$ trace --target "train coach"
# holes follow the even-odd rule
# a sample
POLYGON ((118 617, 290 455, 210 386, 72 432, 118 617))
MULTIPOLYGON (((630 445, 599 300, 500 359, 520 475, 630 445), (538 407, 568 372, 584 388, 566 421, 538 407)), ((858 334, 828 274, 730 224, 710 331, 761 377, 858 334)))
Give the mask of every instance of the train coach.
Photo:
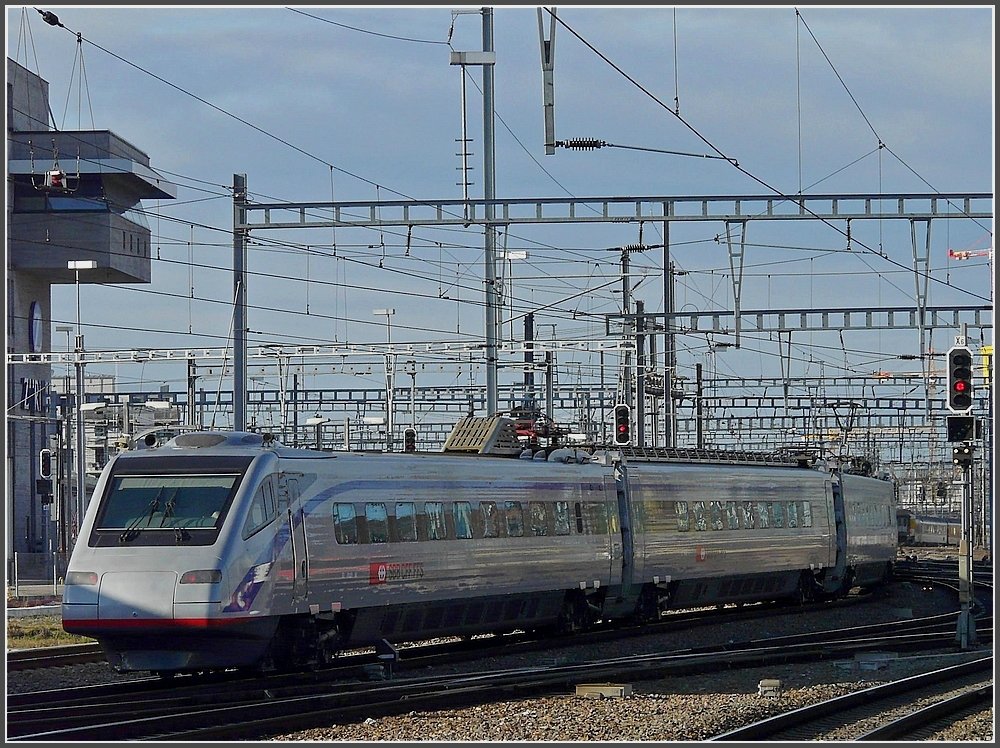
POLYGON ((874 586, 889 578, 896 546, 893 486, 884 481, 798 466, 795 460, 715 454, 698 462, 658 450, 608 450, 591 455, 573 448, 524 453, 509 419, 465 419, 449 439, 452 453, 401 454, 325 452, 285 447, 256 433, 200 432, 181 434, 160 447, 124 452, 108 463, 95 488, 67 574, 62 609, 64 629, 98 639, 116 670, 169 673, 235 668, 266 670, 322 665, 346 648, 424 638, 522 629, 573 632, 603 620, 652 620, 670 608, 782 599, 803 600, 843 596, 852 585, 874 586), (463 425, 475 438, 460 440, 463 425))

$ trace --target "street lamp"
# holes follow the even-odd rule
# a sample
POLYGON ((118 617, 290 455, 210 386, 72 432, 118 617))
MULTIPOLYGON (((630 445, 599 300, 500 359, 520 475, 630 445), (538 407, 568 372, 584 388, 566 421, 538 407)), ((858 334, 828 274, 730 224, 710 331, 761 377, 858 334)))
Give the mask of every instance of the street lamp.
POLYGON ((330 422, 330 419, 322 416, 317 412, 314 416, 306 419, 305 424, 308 426, 315 426, 315 432, 316 450, 321 450, 322 446, 322 440, 321 429, 323 425, 330 422))
POLYGON ((82 406, 84 398, 84 365, 82 359, 82 354, 84 350, 84 339, 81 326, 80 295, 80 281, 79 274, 80 270, 94 269, 98 266, 96 260, 70 260, 67 267, 75 272, 75 277, 77 300, 77 318, 76 325, 77 331, 75 348, 76 360, 76 450, 77 496, 77 532, 82 524, 83 517, 86 507, 86 501, 84 423, 82 406))
MULTIPOLYGON (((69 504, 70 492, 69 484, 70 464, 69 460, 71 436, 70 432, 71 426, 69 411, 70 368, 67 363, 62 391, 63 405, 61 427, 62 432, 59 439, 60 451, 57 463, 58 467, 59 502, 58 504, 57 521, 59 529, 59 545, 60 553, 65 553, 69 550, 67 540, 67 524, 72 511, 69 504)), ((55 327, 56 332, 66 333, 66 352, 73 350, 70 336, 74 328, 69 325, 55 327)))
POLYGON ((391 349, 391 318, 395 313, 394 308, 374 309, 373 314, 377 316, 382 315, 386 316, 387 336, 387 350, 385 360, 387 401, 386 410, 387 414, 386 421, 386 451, 393 452, 393 415, 394 405, 393 401, 394 379, 394 369, 395 357, 391 349))

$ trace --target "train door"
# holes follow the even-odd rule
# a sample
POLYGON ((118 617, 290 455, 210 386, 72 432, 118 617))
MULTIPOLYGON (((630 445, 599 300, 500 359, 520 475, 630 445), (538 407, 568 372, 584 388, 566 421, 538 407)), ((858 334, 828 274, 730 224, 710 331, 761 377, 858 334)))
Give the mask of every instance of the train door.
POLYGON ((635 480, 628 475, 628 469, 622 462, 615 466, 614 474, 615 482, 615 495, 617 499, 617 528, 613 528, 611 539, 612 553, 612 586, 616 577, 621 587, 621 596, 628 596, 633 580, 633 544, 631 499, 629 491, 630 481, 635 480), (617 529, 617 534, 613 531, 617 529))
POLYGON ((293 603, 306 599, 308 590, 308 574, 309 568, 304 509, 299 500, 298 480, 296 476, 282 474, 279 483, 279 493, 285 508, 285 515, 288 523, 291 558, 291 594, 293 603))
POLYGON ((824 578, 824 588, 826 592, 833 593, 837 591, 846 583, 845 576, 847 569, 847 525, 846 506, 841 475, 837 474, 828 486, 832 491, 832 501, 833 517, 835 528, 834 538, 835 548, 835 565, 824 578))
POLYGON ((609 585, 614 588, 622 584, 622 557, 623 553, 622 540, 618 518, 619 514, 617 500, 618 491, 617 468, 614 476, 608 476, 604 477, 605 485, 605 495, 608 499, 605 506, 608 515, 609 571, 609 585))

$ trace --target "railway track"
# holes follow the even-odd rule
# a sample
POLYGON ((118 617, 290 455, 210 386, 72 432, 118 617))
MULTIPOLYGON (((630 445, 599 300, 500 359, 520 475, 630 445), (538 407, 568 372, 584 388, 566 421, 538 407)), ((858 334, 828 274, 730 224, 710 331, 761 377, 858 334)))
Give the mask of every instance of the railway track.
POLYGON ((582 682, 605 682, 617 679, 644 680, 724 669, 852 656, 858 652, 882 649, 927 651, 951 645, 954 637, 954 616, 935 616, 933 620, 905 621, 896 624, 761 640, 569 665, 535 667, 469 675, 413 676, 426 670, 421 655, 404 656, 397 665, 397 678, 381 682, 347 682, 319 672, 262 679, 218 679, 211 683, 195 678, 175 678, 168 687, 154 679, 135 683, 133 690, 92 691, 87 694, 63 692, 59 701, 39 693, 8 697, 8 739, 58 741, 157 739, 183 740, 248 739, 364 717, 379 717, 413 710, 452 709, 464 705, 546 693, 562 693, 582 682))
POLYGON ((798 741, 827 739, 831 733, 837 733, 837 740, 883 740, 909 738, 934 720, 965 713, 970 705, 983 708, 992 703, 992 681, 993 657, 987 656, 965 663, 906 678, 841 696, 778 715, 713 737, 712 741, 798 741), (919 708, 911 706, 924 700, 931 700, 930 705, 919 708), (911 710, 905 717, 894 717, 901 708, 911 710), (878 727, 867 726, 873 721, 881 722, 878 727))
POLYGON ((99 644, 95 642, 90 643, 16 650, 7 653, 6 659, 8 672, 102 662, 106 659, 103 650, 99 644))

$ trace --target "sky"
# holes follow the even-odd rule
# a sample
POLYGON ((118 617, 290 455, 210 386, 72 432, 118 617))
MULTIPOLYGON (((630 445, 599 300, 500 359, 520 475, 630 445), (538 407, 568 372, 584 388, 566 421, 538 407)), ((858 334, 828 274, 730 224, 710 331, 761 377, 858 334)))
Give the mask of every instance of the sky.
MULTIPOLYGON (((484 195, 482 70, 466 67, 464 129, 462 67, 449 64, 450 52, 483 50, 480 7, 418 6, 7 6, 7 55, 48 81, 55 128, 109 129, 149 154, 151 167, 178 184, 176 201, 143 201, 153 235, 152 281, 149 285, 80 286, 81 316, 88 350, 225 347, 232 323, 232 175, 246 173, 250 200, 255 203, 457 199, 484 195), (39 10, 56 12, 63 28, 44 24, 39 10)), ((496 196, 502 199, 652 196, 989 192, 994 186, 994 11, 992 6, 828 7, 639 6, 557 7, 554 37, 555 137, 603 140, 606 148, 545 153, 538 15, 535 6, 494 6, 496 196)), ((314 229, 253 232, 248 255, 248 343, 255 344, 481 342, 484 336, 483 229, 314 229), (389 320, 374 309, 395 309, 389 320)), ((841 226, 791 220, 748 225, 741 299, 742 309, 915 306, 916 287, 908 221, 856 221, 849 242, 841 226)), ((505 293, 503 337, 521 339, 523 314, 534 310, 538 338, 597 341, 605 337, 605 315, 621 311, 620 246, 663 243, 661 223, 512 226, 499 232, 498 250, 527 253, 499 267, 505 293)), ((795 335, 792 374, 808 376, 915 370, 917 331, 795 335)), ((733 285, 722 222, 674 223, 669 239, 676 268, 675 308, 695 312, 733 308, 733 285)), ((932 223, 929 305, 993 304, 987 258, 949 259, 948 251, 991 247, 992 222, 957 219, 932 223)), ((733 336, 679 335, 678 372, 689 377, 696 363, 707 362, 722 376, 777 376, 780 372, 779 339, 744 329, 741 349, 710 355, 733 336)), ((663 311, 662 257, 658 248, 630 255, 631 294, 650 312, 663 311)), ((163 363, 112 367, 126 387, 183 389, 183 374, 163 363)), ((483 381, 481 366, 458 370, 453 356, 426 357, 443 381, 483 381)), ((560 354, 562 381, 594 376, 597 353, 560 354)), ((76 290, 72 285, 54 288, 52 326, 75 322, 76 290)), ((373 388, 383 382, 378 367, 348 362, 340 371, 373 388)), ((951 344, 952 333, 938 330, 928 343, 940 352, 951 344)), ((551 36, 551 14, 545 11, 544 35, 551 36)), ((511 366, 500 382, 522 376, 511 366)))

